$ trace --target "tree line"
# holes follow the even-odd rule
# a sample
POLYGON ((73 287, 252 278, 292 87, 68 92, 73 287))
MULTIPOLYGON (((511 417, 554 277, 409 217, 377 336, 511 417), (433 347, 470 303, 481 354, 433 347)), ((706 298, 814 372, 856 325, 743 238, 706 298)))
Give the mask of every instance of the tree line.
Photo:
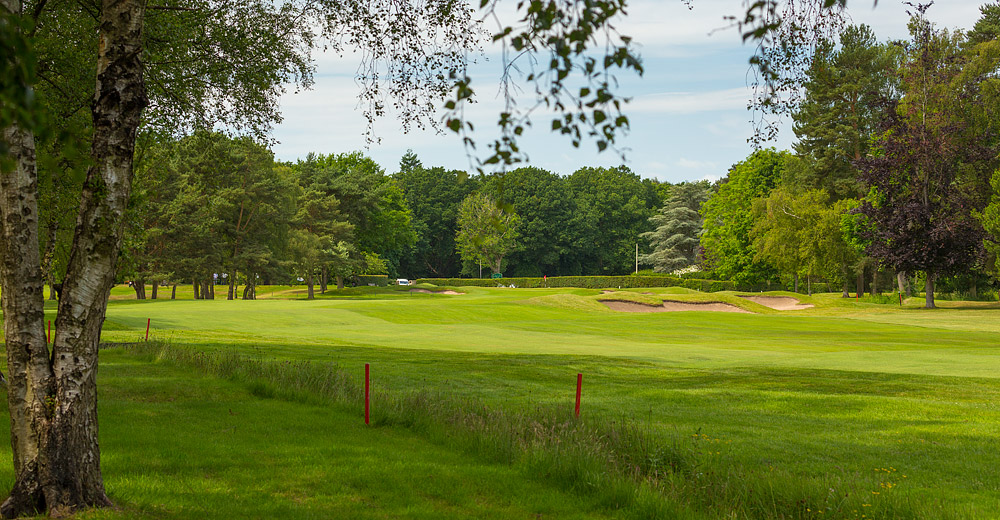
POLYGON ((981 286, 997 280, 998 206, 998 151, 1000 43, 1000 3, 983 5, 979 21, 970 31, 937 29, 919 10, 909 23, 909 40, 880 42, 868 26, 848 26, 837 41, 827 41, 818 47, 807 74, 803 101, 792 115, 797 139, 793 153, 762 149, 734 167, 702 208, 704 223, 700 242, 705 262, 718 276, 752 284, 783 274, 798 281, 824 279, 841 285, 844 295, 877 292, 892 287, 909 295, 914 281, 922 284, 927 307, 933 307, 936 282, 975 298, 981 286))
MULTIPOLYGON (((797 139, 792 151, 759 150, 732 166, 721 181, 671 184, 643 178, 628 168, 581 168, 567 176, 527 166, 500 173, 471 175, 464 171, 425 166, 411 150, 391 174, 362 154, 311 155, 295 162, 276 162, 267 148, 251 140, 206 131, 144 147, 118 276, 136 281, 137 297, 144 298, 145 284, 193 283, 197 297, 213 298, 216 284, 227 285, 227 296, 253 299, 255 284, 301 282, 324 291, 333 279, 340 288, 356 274, 443 278, 497 274, 520 277, 626 274, 640 265, 664 273, 702 272, 701 277, 733 281, 743 287, 786 282, 793 291, 810 291, 815 281, 838 286, 845 296, 894 289, 907 295, 922 288, 931 307, 936 285, 976 298, 980 289, 996 281, 1000 230, 1000 182, 997 129, 1000 6, 989 3, 971 31, 938 30, 920 13, 910 23, 910 40, 879 42, 869 26, 852 26, 817 47, 799 105, 792 115, 797 139)), ((51 281, 57 280, 67 246, 48 239, 43 242, 43 265, 51 281)), ((60 210, 43 215, 43 229, 69 229, 60 210)), ((55 185, 50 192, 54 208, 74 203, 55 185)))
MULTIPOLYGON (((306 284, 309 297, 335 283, 341 288, 361 275, 420 277, 474 276, 502 272, 509 276, 616 274, 632 272, 639 234, 651 230, 649 220, 668 195, 671 185, 642 177, 627 168, 582 168, 567 177, 529 166, 498 174, 470 175, 463 171, 424 166, 412 151, 403 156, 396 172, 389 173, 363 153, 313 154, 293 162, 276 161, 266 146, 248 137, 231 137, 218 132, 198 131, 186 137, 144 143, 137 155, 136 179, 126 215, 123 245, 116 276, 119 282, 130 281, 139 299, 175 296, 177 284, 192 284, 196 298, 213 299, 221 286, 226 298, 254 299, 256 284, 306 284), (484 262, 471 250, 495 247, 503 242, 504 253, 484 262), (462 234, 462 223, 477 220, 482 229, 477 237, 462 234), (505 217, 510 234, 493 243, 490 238, 505 217)), ((63 278, 71 227, 67 213, 54 208, 42 216, 42 228, 55 230, 42 238, 44 276, 53 286, 63 278)), ((54 198, 59 191, 65 206, 72 205, 72 190, 52 188, 54 198)), ((697 183, 706 191, 708 183, 697 183)))

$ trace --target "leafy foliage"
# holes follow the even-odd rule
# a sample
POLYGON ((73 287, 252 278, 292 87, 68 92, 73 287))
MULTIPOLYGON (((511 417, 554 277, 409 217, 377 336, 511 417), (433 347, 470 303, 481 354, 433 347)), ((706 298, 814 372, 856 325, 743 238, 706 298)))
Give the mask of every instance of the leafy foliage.
POLYGON ((394 177, 412 213, 412 224, 417 239, 409 251, 400 257, 400 272, 413 277, 435 276, 444 277, 459 275, 461 263, 454 243, 457 227, 458 206, 478 185, 478 181, 460 170, 446 170, 440 167, 424 168, 415 154, 409 153, 401 159, 400 170, 394 177))
POLYGON ((476 193, 467 196, 458 209, 458 230, 455 242, 460 255, 467 264, 483 263, 495 273, 501 273, 505 256, 517 246, 519 219, 512 209, 499 204, 486 194, 476 193))
POLYGON ((661 204, 653 186, 642 182, 641 178, 625 165, 614 168, 580 168, 566 180, 576 202, 576 219, 579 232, 575 246, 578 252, 579 273, 596 274, 614 274, 633 271, 634 265, 634 252, 641 233, 650 229, 649 218, 661 204))
MULTIPOLYGON (((903 271, 925 271, 930 280, 939 275, 956 273, 974 265, 982 246, 982 228, 970 213, 979 204, 974 172, 995 162, 995 150, 963 118, 969 103, 976 101, 962 95, 970 90, 961 73, 964 62, 960 54, 960 35, 934 30, 924 18, 915 18, 911 23, 914 42, 908 49, 902 84, 905 94, 902 102, 888 105, 882 134, 877 142, 878 154, 863 161, 862 177, 871 192, 858 210, 867 218, 863 235, 869 242, 866 252, 884 264, 903 271)), ((928 290, 928 306, 933 306, 933 294, 928 290)))
POLYGON ((789 156, 787 152, 777 152, 772 149, 756 151, 745 160, 733 166, 715 194, 701 207, 704 219, 701 243, 705 251, 706 262, 723 278, 735 280, 739 283, 754 283, 766 280, 775 274, 773 266, 756 259, 756 253, 750 235, 754 220, 752 208, 755 199, 766 197, 778 184, 789 156))
MULTIPOLYGON (((492 40, 502 42, 504 72, 501 86, 506 105, 497 122, 502 135, 487 146, 492 154, 477 164, 480 169, 484 165, 513 165, 527 160, 517 144, 517 139, 530 124, 530 115, 543 107, 556 112, 551 121, 551 129, 569 137, 573 145, 578 147, 584 138, 592 138, 601 151, 613 146, 617 136, 628 131, 629 121, 622 109, 628 99, 617 92, 618 85, 614 74, 619 71, 642 74, 643 68, 631 37, 619 34, 615 28, 616 21, 625 14, 626 0, 596 0, 585 2, 570 0, 536 0, 517 4, 519 20, 513 25, 498 24, 492 40), (535 103, 522 108, 516 104, 513 93, 517 90, 515 75, 523 67, 528 70, 525 80, 534 86, 535 103), (604 49, 596 55, 592 52, 594 48, 604 49)), ((449 110, 447 127, 461 136, 468 147, 475 145, 471 137, 472 124, 464 121, 463 110, 474 94, 470 78, 465 74, 457 76, 453 98, 444 105, 449 110)), ((498 0, 480 0, 480 7, 489 15, 498 7, 498 0)))
POLYGON ((361 253, 374 253, 386 259, 396 259, 410 248, 417 238, 411 223, 411 213, 406 203, 403 191, 391 177, 386 176, 384 170, 370 158, 358 152, 334 155, 310 154, 303 160, 299 160, 293 167, 299 177, 301 185, 324 196, 332 196, 339 202, 339 210, 353 227, 353 247, 355 260, 362 260, 361 253))
POLYGON ((519 247, 508 255, 508 272, 514 276, 536 276, 560 274, 562 267, 573 254, 573 241, 579 230, 579 220, 575 218, 576 205, 565 180, 556 174, 535 167, 521 167, 503 174, 486 177, 482 190, 497 200, 510 204, 519 218, 519 247))
POLYGON ((991 256, 992 269, 994 276, 1000 277, 1000 169, 993 173, 991 180, 991 184, 992 190, 990 202, 983 211, 975 215, 981 223, 987 235, 985 242, 985 246, 991 256))

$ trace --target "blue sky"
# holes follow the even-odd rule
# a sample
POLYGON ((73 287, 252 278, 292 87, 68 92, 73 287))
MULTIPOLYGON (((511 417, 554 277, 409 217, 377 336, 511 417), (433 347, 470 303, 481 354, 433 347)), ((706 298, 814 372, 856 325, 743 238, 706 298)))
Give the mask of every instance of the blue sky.
MULTIPOLYGON (((623 94, 634 98, 626 110, 631 122, 631 133, 617 144, 625 149, 626 159, 613 152, 597 153, 594 143, 585 141, 578 150, 566 138, 548 132, 548 118, 544 118, 520 140, 533 165, 566 175, 583 166, 615 166, 623 163, 642 176, 671 182, 721 178, 732 165, 751 152, 747 139, 751 134, 747 61, 754 49, 743 45, 736 30, 718 30, 726 25, 723 16, 740 14, 740 0, 693 0, 690 11, 680 0, 640 0, 631 2, 629 16, 618 25, 619 31, 640 42, 645 71, 643 77, 619 75, 623 94)), ((281 99, 284 121, 273 130, 275 156, 281 160, 294 160, 312 152, 327 154, 362 150, 391 173, 397 169, 401 155, 412 148, 425 165, 467 170, 470 164, 460 140, 453 134, 436 135, 432 130, 404 132, 391 114, 376 122, 375 131, 381 142, 365 148, 366 121, 357 106, 358 89, 353 79, 358 60, 349 53, 341 57, 330 54, 319 56, 314 88, 296 94, 292 88, 281 99)), ((490 47, 470 70, 480 101, 469 113, 476 130, 475 138, 484 143, 495 137, 495 121, 502 105, 495 95, 500 68, 498 54, 490 47)), ((905 37, 907 17, 904 5, 894 0, 881 0, 874 9, 870 0, 850 0, 849 7, 853 22, 871 24, 880 40, 905 37)), ((928 12, 928 17, 941 27, 969 29, 978 20, 980 1, 940 0, 928 12)), ((778 140, 771 144, 780 149, 788 148, 795 138, 787 121, 778 140)))

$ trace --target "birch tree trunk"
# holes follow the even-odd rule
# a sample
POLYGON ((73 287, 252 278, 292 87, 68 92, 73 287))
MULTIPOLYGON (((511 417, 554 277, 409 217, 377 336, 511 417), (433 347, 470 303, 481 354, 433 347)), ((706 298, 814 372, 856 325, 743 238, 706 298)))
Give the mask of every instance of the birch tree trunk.
MULTIPOLYGON (((84 183, 81 201, 50 357, 45 340, 37 228, 37 176, 34 163, 34 145, 30 133, 13 127, 3 131, 18 161, 14 172, 2 175, 0 200, 3 214, 2 297, 9 375, 8 389, 15 482, 9 497, 0 506, 4 518, 46 511, 53 516, 63 516, 85 507, 111 505, 103 487, 98 440, 96 377, 97 371, 97 348, 123 230, 122 220, 131 187, 135 135, 146 99, 142 77, 141 32, 145 3, 141 0, 104 0, 101 11, 95 99, 92 112, 94 124, 92 149, 93 163, 84 183)), ((15 0, 2 0, 4 9, 21 8, 15 0)))
MULTIPOLYGON (((0 279, 7 360, 8 400, 11 424, 11 441, 16 479, 14 489, 0 508, 0 513, 7 517, 44 510, 45 499, 42 495, 44 456, 40 453, 50 425, 49 403, 56 390, 44 328, 42 275, 38 247, 37 176, 34 139, 30 131, 14 126, 3 129, 3 137, 15 161, 14 170, 0 173, 0 211, 2 215, 0 250, 0 279)), ((4 7, 19 13, 20 3, 6 1, 4 7)))

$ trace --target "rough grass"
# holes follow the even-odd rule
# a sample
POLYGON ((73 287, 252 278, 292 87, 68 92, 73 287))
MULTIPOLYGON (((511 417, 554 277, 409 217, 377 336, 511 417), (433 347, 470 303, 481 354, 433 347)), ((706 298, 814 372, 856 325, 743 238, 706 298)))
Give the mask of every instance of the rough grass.
MULTIPOLYGON (((214 373, 193 369, 194 365, 149 349, 128 354, 112 348, 101 352, 100 401, 102 464, 105 483, 116 509, 85 512, 77 517, 107 519, 156 518, 224 519, 241 518, 427 518, 604 518, 614 512, 597 500, 525 477, 517 467, 474 457, 405 427, 364 426, 356 401, 348 407, 313 395, 311 390, 338 386, 310 376, 325 375, 296 364, 246 370, 255 377, 233 372, 237 360, 221 358, 214 373), (300 385, 294 392, 286 385, 300 385)), ((8 435, 3 431, 0 452, 9 463, 0 465, 0 485, 9 489, 13 482, 8 435)), ((0 406, 6 414, 5 398, 0 406)))

